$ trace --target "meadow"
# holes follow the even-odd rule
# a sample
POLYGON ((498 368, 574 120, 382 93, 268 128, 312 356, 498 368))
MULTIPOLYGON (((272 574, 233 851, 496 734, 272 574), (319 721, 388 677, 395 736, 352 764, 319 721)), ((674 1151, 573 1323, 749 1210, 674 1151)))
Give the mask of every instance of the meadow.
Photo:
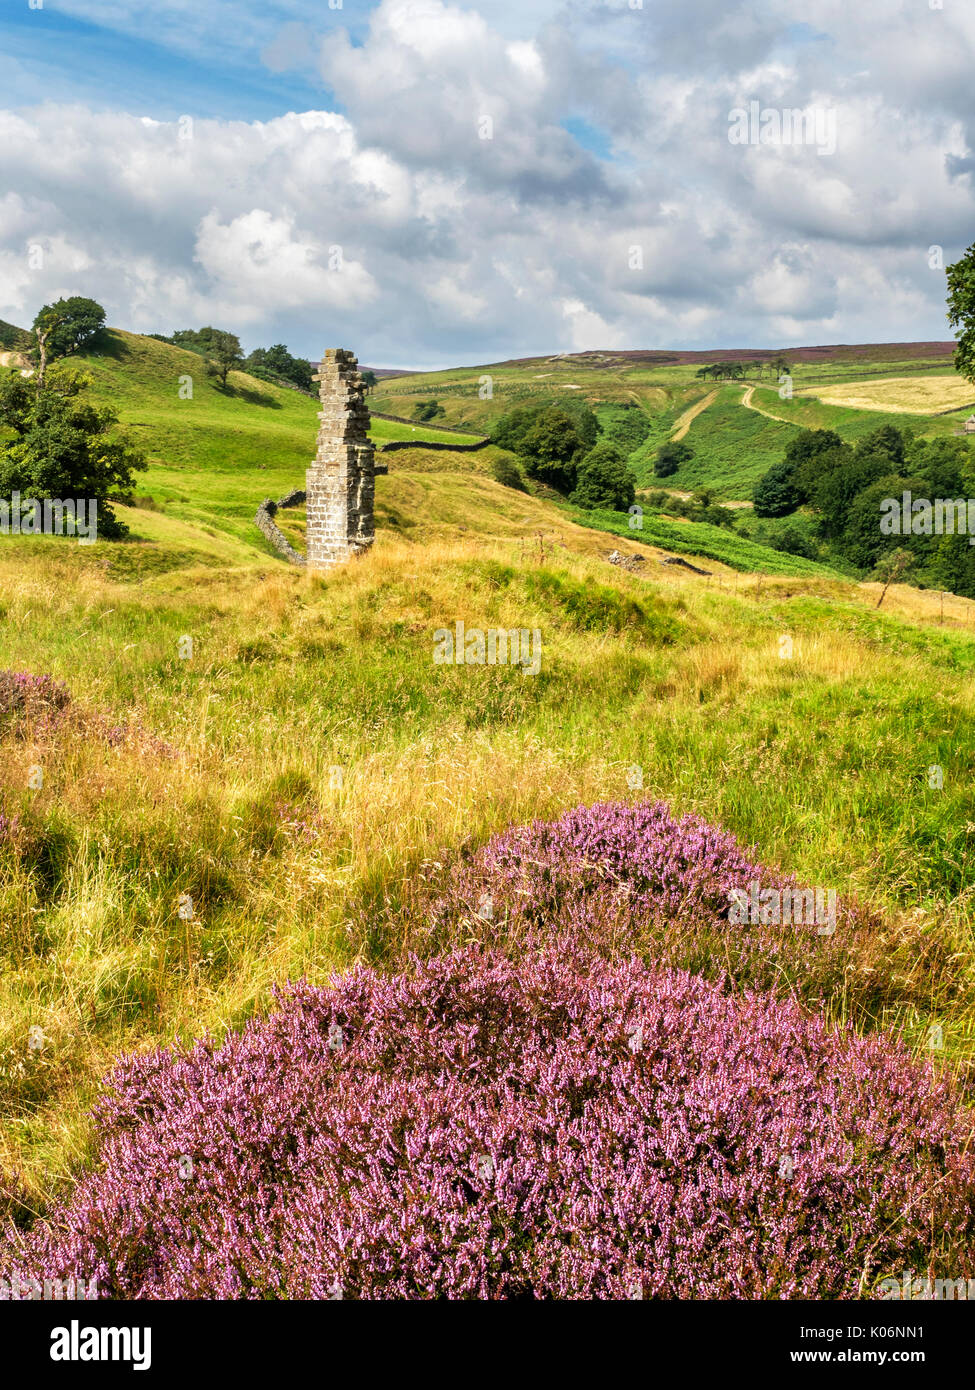
MULTIPOLYGON (((277 1015, 273 988, 298 979, 326 991, 285 1008, 332 1028, 331 979, 340 972, 354 1016, 359 966, 394 1013, 426 987, 417 955, 446 999, 484 970, 500 972, 525 1060, 551 1043, 524 1024, 521 977, 505 974, 520 897, 499 917, 498 958, 448 969, 437 961, 473 948, 472 914, 432 909, 467 864, 481 873, 495 836, 602 802, 634 810, 657 801, 730 834, 770 873, 837 890, 861 923, 840 954, 777 948, 754 977, 711 922, 695 965, 732 1002, 753 978, 778 999, 762 1028, 794 1008, 811 1057, 825 1047, 821 1076, 837 1066, 825 1029, 849 1025, 861 1064, 886 1096, 871 1039, 901 1038, 892 1087, 915 1075, 950 1079, 954 1095, 972 1099, 975 1056, 975 944, 972 939, 975 603, 895 585, 877 612, 878 588, 710 527, 648 518, 638 534, 617 514, 590 514, 503 487, 486 475, 492 453, 393 452, 377 487, 377 544, 367 556, 324 577, 295 571, 272 555, 251 523, 258 501, 300 485, 314 437, 314 401, 245 380, 175 398, 188 353, 118 333, 119 351, 89 361, 98 386, 150 448, 142 505, 118 509, 132 530, 128 541, 84 547, 52 538, 4 537, 0 543, 0 668, 51 679, 10 685, 1 699, 2 973, 0 977, 0 1202, 22 1230, 69 1195, 87 1164, 114 1183, 112 1155, 103 1164, 91 1108, 114 1058, 208 1038, 235 1056, 237 1030, 277 1015), (540 629, 542 671, 433 663, 433 632, 461 620, 468 626, 540 629), (658 563, 666 553, 707 556, 708 577, 658 563), (614 545, 646 559, 638 573, 606 563, 614 545), (383 992, 397 971, 410 984, 394 1006, 383 992)), ((672 978, 613 975, 623 957, 609 953, 604 993, 623 1009, 635 988, 651 1013, 689 987, 688 1006, 740 1037, 757 1036, 749 1018, 672 978)), ((688 968, 692 958, 640 928, 625 944, 647 970, 688 968)), ((597 1274, 559 1265, 546 1290, 578 1297, 597 1274)), ((481 407, 430 387, 454 422, 483 427, 481 407)), ((672 420, 701 392, 685 380, 662 389, 672 420)), ((542 993, 579 1000, 579 981, 553 966, 542 993)), ((408 404, 407 378, 394 378, 371 403, 408 404)), ((823 1273, 817 1297, 866 1292, 823 1273)), ((723 388, 712 420, 735 419, 734 388, 723 388)), ((715 1264, 713 1289, 729 1289, 734 1261, 715 1264)), ((315 1272, 272 1295, 308 1296, 315 1272)), ((199 1269, 179 1275, 181 1293, 201 1288, 199 1269)), ((515 400, 522 368, 498 370, 515 400)), ((404 1051, 398 1085, 420 1086, 404 1051)), ((764 448, 750 433, 740 445, 753 463, 764 448)), ((281 518, 300 542, 301 512, 281 518)), ((668 1052, 676 1096, 687 1083, 668 1052)), ((585 1069, 585 1046, 564 1063, 585 1069)), ((622 1296, 624 1259, 609 1295, 622 1296)), ((759 1296, 747 1279, 735 1296, 759 1296)), ((472 372, 437 375, 467 384, 472 372)), ((366 1280, 362 1296, 387 1296, 366 1280)))

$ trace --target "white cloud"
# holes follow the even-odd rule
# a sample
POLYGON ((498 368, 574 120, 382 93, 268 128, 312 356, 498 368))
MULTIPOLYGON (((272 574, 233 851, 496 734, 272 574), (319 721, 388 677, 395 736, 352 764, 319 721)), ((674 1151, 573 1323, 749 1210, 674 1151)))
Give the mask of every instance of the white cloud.
MULTIPOLYGON (((236 35, 283 67, 317 49, 322 76, 343 110, 294 112, 263 122, 197 120, 191 127, 73 104, 0 113, 0 212, 0 317, 25 322, 55 293, 88 292, 106 304, 111 322, 148 332, 214 321, 243 335, 248 346, 278 340, 313 356, 328 342, 349 344, 374 363, 450 362, 583 347, 755 345, 946 336, 943 276, 927 268, 927 247, 942 244, 949 259, 973 240, 975 120, 970 94, 975 55, 975 12, 959 4, 939 13, 911 0, 809 0, 799 33, 791 0, 755 0, 747 15, 715 0, 684 0, 683 6, 573 5, 554 5, 483 7, 428 0, 384 0, 354 36, 334 27, 312 44, 317 19, 292 0, 265 9, 225 0, 217 7, 236 35), (730 144, 727 113, 753 97, 766 106, 836 110, 837 149, 730 144), (564 128, 573 117, 609 144, 614 158, 601 159, 564 128), (28 267, 27 247, 45 247, 43 267, 28 267), (642 250, 642 267, 630 267, 632 246, 642 250)), ((199 6, 163 0, 157 22, 162 36, 198 31, 207 18, 199 6)), ((121 25, 144 21, 148 7, 95 0, 98 13, 121 25)))

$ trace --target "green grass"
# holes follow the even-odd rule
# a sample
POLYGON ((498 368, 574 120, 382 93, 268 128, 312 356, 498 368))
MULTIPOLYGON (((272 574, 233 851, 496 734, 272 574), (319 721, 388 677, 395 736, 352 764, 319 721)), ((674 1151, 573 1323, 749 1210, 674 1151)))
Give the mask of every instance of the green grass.
MULTIPOLYGON (((314 456, 318 401, 238 372, 230 372, 226 390, 206 374, 202 359, 196 354, 150 338, 110 329, 99 336, 97 348, 71 360, 92 375, 94 396, 114 407, 131 438, 146 454, 150 468, 137 476, 136 493, 151 499, 167 518, 187 523, 195 537, 216 531, 248 548, 250 555, 239 555, 242 562, 258 562, 272 554, 252 521, 258 505, 266 497, 277 498, 304 482, 306 468, 314 456)), ((449 441, 453 437, 429 425, 413 427, 390 421, 373 420, 370 435, 379 444, 394 440, 449 441)), ((441 471, 466 455, 434 453, 441 471)), ((397 468, 406 450, 391 454, 397 468)), ((489 457, 478 466, 488 469, 489 457)))
POLYGON ((715 560, 737 571, 773 575, 838 576, 838 571, 831 566, 771 549, 725 528, 700 522, 670 520, 644 512, 640 529, 631 529, 629 516, 618 512, 569 508, 576 524, 598 529, 631 541, 637 541, 683 555, 715 560))
POLYGON ((926 437, 935 437, 949 434, 958 427, 957 414, 965 419, 965 412, 956 412, 951 416, 929 416, 874 410, 860 410, 830 405, 808 397, 794 396, 790 399, 781 400, 776 390, 758 388, 754 396, 754 403, 773 414, 778 415, 803 428, 812 429, 833 429, 845 440, 852 443, 884 425, 891 425, 901 430, 910 429, 926 437))
MULTIPOLYGON (((436 398, 445 410, 445 423, 489 432, 493 421, 517 404, 561 404, 572 398, 586 400, 610 434, 624 404, 641 406, 649 420, 650 432, 645 442, 628 455, 640 486, 654 486, 653 461, 658 447, 671 436, 678 418, 689 405, 717 388, 719 398, 693 421, 686 439, 696 456, 665 484, 687 492, 707 487, 719 498, 747 500, 758 478, 779 459, 798 428, 832 428, 851 443, 887 422, 929 436, 951 434, 969 411, 947 416, 910 415, 832 407, 798 395, 781 401, 776 387, 753 372, 741 385, 698 380, 696 364, 649 365, 593 354, 574 357, 544 358, 420 374, 381 381, 371 398, 374 408, 408 416, 417 400, 436 398), (782 422, 741 406, 745 385, 755 386, 754 403, 782 422), (489 375, 493 391, 489 399, 480 399, 481 382, 489 375)), ((903 376, 950 372, 950 362, 942 356, 924 358, 900 344, 839 351, 834 361, 793 363, 793 390, 878 376, 903 376)))
MULTIPOLYGON (((691 491, 708 486, 718 498, 749 499, 755 482, 774 463, 780 460, 797 431, 792 426, 779 423, 741 405, 742 387, 723 386, 715 401, 693 420, 684 442, 694 450, 694 457, 664 482, 666 486, 691 491)), ((651 486, 653 477, 649 462, 638 474, 640 483, 651 486)))
MULTIPOLYGON (((270 1007, 274 983, 304 975, 319 982, 358 959, 385 963, 424 947, 423 931, 399 940, 379 909, 407 897, 421 877, 500 828, 602 798, 659 797, 735 831, 767 863, 875 904, 883 923, 863 945, 862 977, 823 1004, 830 1017, 901 1028, 920 1047, 930 1022, 943 1024, 948 1064, 965 1070, 975 1063, 972 884, 975 873, 975 606, 897 585, 876 612, 877 591, 723 529, 646 515, 639 533, 619 513, 589 513, 502 487, 485 474, 494 450, 459 455, 415 448, 389 454, 390 474, 377 480, 377 542, 370 555, 323 578, 297 572, 271 554, 250 522, 258 502, 301 483, 316 429, 314 401, 240 380, 224 395, 204 379, 192 402, 178 401, 176 384, 198 360, 167 345, 116 333, 113 352, 90 360, 100 390, 143 435, 153 463, 137 486, 154 504, 122 510, 134 538, 87 548, 50 538, 8 537, 0 545, 0 667, 52 674, 72 688, 75 713, 60 731, 9 719, 1 724, 0 811, 21 826, 0 843, 0 1183, 19 1173, 35 1206, 71 1177, 90 1152, 89 1102, 116 1052, 223 1031, 270 1007), (433 632, 462 619, 469 626, 537 627, 543 636, 541 672, 433 664, 433 632), (613 545, 647 556, 642 575, 608 565, 604 556, 613 545), (711 579, 657 563, 659 550, 703 559, 711 579), (25 1044, 35 1024, 49 1040, 38 1057, 25 1044), (194 919, 178 916, 180 894, 192 896, 194 919), (40 790, 26 785, 34 765, 45 769, 40 790), (929 786, 930 765, 943 767, 943 788, 929 786), (631 791, 632 767, 642 769, 643 790, 631 791)), ((632 389, 656 422, 672 421, 702 389, 670 367, 660 372, 590 370, 597 405, 632 389)), ((742 471, 754 466, 766 439, 732 433, 742 471)), ((525 368, 499 369, 514 393, 525 368)), ((281 520, 301 540, 301 509, 281 520)), ((734 405, 723 395, 706 435, 734 405)), ((810 1008, 801 976, 789 982, 810 1008)))
POLYGON ((12 324, 0 319, 0 349, 7 350, 18 350, 30 345, 30 335, 24 330, 12 324))

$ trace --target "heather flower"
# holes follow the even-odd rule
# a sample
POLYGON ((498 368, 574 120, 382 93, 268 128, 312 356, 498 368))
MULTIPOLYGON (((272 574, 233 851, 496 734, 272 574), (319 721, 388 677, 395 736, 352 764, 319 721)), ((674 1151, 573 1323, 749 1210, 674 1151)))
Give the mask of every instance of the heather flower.
POLYGON ((852 1298, 891 1269, 949 1268, 955 1277, 971 1274, 975 1200, 970 1120, 951 1091, 890 1039, 832 1030, 791 1003, 753 992, 739 998, 685 972, 590 954, 578 942, 557 940, 544 952, 515 959, 472 946, 389 977, 363 968, 323 989, 297 983, 280 994, 277 1011, 216 1046, 213 1042, 121 1060, 96 1111, 99 1163, 27 1236, 8 1229, 0 1260, 5 1276, 96 1278, 104 1296, 126 1298, 331 1298, 629 1298, 852 1298))
POLYGON ((169 744, 142 729, 135 720, 115 725, 98 711, 78 709, 67 686, 49 676, 22 672, 0 671, 0 719, 12 723, 17 736, 25 736, 29 732, 34 739, 42 740, 50 737, 68 725, 113 747, 132 744, 142 751, 164 757, 175 757, 177 752, 169 744))
POLYGON ((17 721, 28 720, 39 732, 51 732, 60 724, 72 697, 66 686, 47 675, 37 675, 25 672, 0 671, 0 719, 17 721))
POLYGON ((418 929, 434 951, 471 938, 512 951, 539 949, 556 931, 606 953, 640 951, 654 960, 735 984, 791 994, 799 981, 804 999, 818 1001, 840 986, 850 1000, 872 987, 871 929, 877 920, 856 902, 840 900, 835 931, 825 936, 814 923, 736 924, 728 919, 733 890, 748 893, 752 885, 781 892, 800 888, 795 878, 764 866, 730 834, 694 815, 674 817, 664 803, 618 803, 576 807, 553 821, 538 821, 500 833, 451 870, 421 906, 418 929))

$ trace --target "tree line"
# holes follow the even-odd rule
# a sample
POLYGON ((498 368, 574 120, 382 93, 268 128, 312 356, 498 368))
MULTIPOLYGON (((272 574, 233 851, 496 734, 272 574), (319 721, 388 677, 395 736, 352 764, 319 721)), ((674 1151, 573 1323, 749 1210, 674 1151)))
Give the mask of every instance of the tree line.
POLYGON ((636 477, 625 460, 640 441, 633 442, 635 431, 644 437, 650 426, 642 412, 636 412, 632 424, 625 416, 616 438, 599 439, 603 430, 594 412, 583 402, 567 402, 563 407, 541 403, 514 408, 496 421, 489 434, 493 443, 515 455, 518 461, 502 460, 495 467, 495 478, 508 486, 525 489, 525 475, 559 493, 574 504, 587 509, 607 509, 625 511, 635 500, 636 477))
POLYGON ((975 483, 975 460, 964 438, 921 439, 911 430, 884 424, 851 445, 830 429, 804 430, 788 445, 784 458, 761 477, 753 490, 754 511, 758 517, 784 517, 806 507, 815 519, 815 531, 831 552, 863 571, 888 568, 897 552, 899 573, 912 572, 912 581, 975 598, 975 552, 966 533, 938 534, 936 500, 965 503, 975 483), (909 495, 906 518, 901 516, 905 494, 909 495))
POLYGON ((695 374, 698 379, 705 380, 712 378, 716 380, 741 380, 746 378, 749 372, 754 372, 760 380, 766 371, 775 380, 781 375, 790 373, 791 368, 787 359, 781 355, 768 362, 751 362, 744 364, 739 361, 725 362, 702 366, 695 374))

